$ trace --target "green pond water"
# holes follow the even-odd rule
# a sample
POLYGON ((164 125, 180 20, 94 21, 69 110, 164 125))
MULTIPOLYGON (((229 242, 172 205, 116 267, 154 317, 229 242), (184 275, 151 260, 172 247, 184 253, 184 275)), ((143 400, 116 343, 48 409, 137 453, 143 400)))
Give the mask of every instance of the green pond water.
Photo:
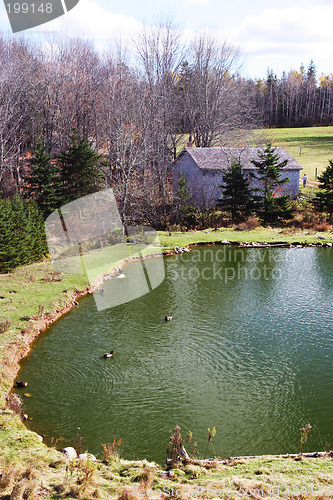
MULTIPOLYGON (((46 443, 60 437, 59 446, 73 445, 79 426, 84 449, 101 456, 101 443, 112 443, 114 437, 122 438, 121 455, 125 458, 145 458, 164 463, 170 430, 179 424, 184 436, 191 429, 200 456, 216 455, 223 457, 239 455, 297 452, 301 427, 309 423, 313 426, 306 445, 306 451, 319 451, 333 445, 333 250, 328 248, 260 249, 241 249, 226 247, 200 247, 187 254, 164 258, 166 277, 160 286, 144 296, 125 304, 98 312, 92 295, 82 298, 79 306, 58 321, 38 339, 29 355, 22 363, 19 379, 28 381, 31 398, 24 398, 25 409, 31 419, 28 424, 30 428, 45 436, 46 443), (216 425, 218 430, 212 445, 206 452, 207 428, 216 425), (117 351, 112 359, 103 359, 103 353, 112 350, 117 351), (173 316, 172 321, 164 322, 165 315, 173 316)), ((125 275, 130 276, 141 263, 132 263, 124 267, 125 275)), ((18 393, 23 394, 28 389, 19 389, 18 393)))

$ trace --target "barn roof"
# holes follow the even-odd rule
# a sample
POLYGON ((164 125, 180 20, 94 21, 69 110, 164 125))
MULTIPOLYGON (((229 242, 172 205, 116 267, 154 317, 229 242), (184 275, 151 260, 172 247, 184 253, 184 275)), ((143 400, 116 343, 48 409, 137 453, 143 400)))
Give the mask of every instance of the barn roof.
MULTIPOLYGON (((185 148, 180 156, 181 156, 186 152, 191 156, 199 168, 205 170, 219 170, 226 169, 233 160, 239 160, 244 170, 254 169, 256 168, 251 162, 251 160, 259 160, 258 153, 264 149, 260 148, 198 148, 193 147, 189 148, 185 148)), ((282 147, 275 148, 275 149, 280 161, 288 160, 288 164, 281 170, 302 170, 302 168, 294 158, 282 147)))

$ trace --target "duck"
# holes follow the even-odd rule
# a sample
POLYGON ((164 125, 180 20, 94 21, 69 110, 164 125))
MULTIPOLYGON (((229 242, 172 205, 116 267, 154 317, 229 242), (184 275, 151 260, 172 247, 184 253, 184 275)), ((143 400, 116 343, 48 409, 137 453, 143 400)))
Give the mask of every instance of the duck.
POLYGON ((18 381, 15 383, 15 387, 17 388, 21 388, 26 387, 28 386, 28 382, 18 381))
POLYGON ((165 319, 165 321, 171 321, 173 319, 172 316, 166 316, 165 319))
POLYGON ((106 358, 110 358, 114 356, 112 355, 116 352, 112 350, 112 351, 109 352, 111 353, 105 353, 103 357, 106 358))

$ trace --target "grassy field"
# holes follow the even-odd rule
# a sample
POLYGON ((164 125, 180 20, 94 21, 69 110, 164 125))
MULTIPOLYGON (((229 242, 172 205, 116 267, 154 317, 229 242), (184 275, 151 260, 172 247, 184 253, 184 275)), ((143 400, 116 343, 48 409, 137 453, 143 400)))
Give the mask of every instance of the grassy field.
POLYGON ((259 132, 264 134, 266 138, 271 140, 274 146, 285 147, 289 153, 293 156, 302 167, 301 177, 305 172, 310 180, 315 180, 316 168, 319 175, 326 167, 329 159, 333 159, 333 127, 309 127, 306 128, 267 129, 259 132))
MULTIPOLYGON (((97 464, 88 460, 68 462, 55 448, 48 448, 40 441, 36 433, 29 431, 13 408, 9 408, 5 398, 15 379, 19 359, 27 353, 33 340, 49 321, 70 309, 75 298, 89 288, 88 280, 82 275, 56 273, 48 260, 16 269, 8 275, 0 275, 0 498, 14 499, 63 498, 101 499, 188 498, 268 498, 277 497, 307 499, 318 497, 325 499, 333 496, 333 460, 329 458, 292 458, 270 457, 247 459, 233 459, 204 466, 196 462, 185 464, 176 469, 167 477, 164 469, 158 465, 144 461, 137 462, 120 460, 115 457, 99 457, 97 464)), ((257 228, 251 231, 237 231, 231 228, 227 229, 180 233, 159 233, 161 244, 165 250, 178 246, 227 240, 231 242, 294 242, 311 243, 333 241, 333 234, 329 232, 292 231, 285 229, 257 228)), ((96 261, 100 270, 106 271, 108 266, 104 266, 103 259, 107 254, 105 249, 96 253, 96 261)), ((115 251, 114 258, 118 267, 119 253, 115 251)))

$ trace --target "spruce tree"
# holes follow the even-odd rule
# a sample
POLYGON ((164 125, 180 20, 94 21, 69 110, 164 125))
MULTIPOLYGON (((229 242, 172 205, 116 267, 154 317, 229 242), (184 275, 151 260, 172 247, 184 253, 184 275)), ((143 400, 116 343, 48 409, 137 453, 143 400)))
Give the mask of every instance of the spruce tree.
POLYGON ((12 240, 13 254, 11 260, 11 264, 13 268, 22 265, 27 264, 31 261, 30 244, 30 240, 33 236, 30 231, 28 219, 27 206, 27 202, 24 202, 21 198, 17 197, 10 202, 11 206, 11 219, 10 223, 12 227, 12 240))
POLYGON ((0 272, 6 273, 10 271, 14 267, 11 263, 15 257, 15 249, 13 245, 13 233, 14 229, 12 221, 12 205, 10 201, 0 199, 0 272))
POLYGON ((11 201, 0 199, 0 272, 9 272, 16 267, 34 262, 40 259, 47 251, 44 221, 42 213, 39 210, 35 200, 23 200, 18 197, 11 201))
POLYGON ((318 192, 312 202, 316 209, 320 210, 318 211, 328 212, 329 216, 329 219, 332 223, 333 217, 333 159, 329 160, 329 164, 321 175, 317 176, 320 183, 318 187, 320 191, 318 192))
POLYGON ((59 166, 51 162, 51 157, 47 152, 44 145, 41 141, 37 141, 33 147, 32 155, 28 162, 30 173, 25 179, 27 184, 25 190, 26 195, 35 199, 39 208, 45 219, 49 216, 48 215, 61 206, 63 201, 61 177, 59 166))
POLYGON ((177 202, 177 206, 178 218, 180 225, 189 228, 195 227, 198 222, 197 212, 195 207, 189 203, 191 195, 190 191, 187 187, 187 182, 184 176, 180 174, 178 182, 177 202))
POLYGON ((33 200, 29 200, 25 202, 26 220, 26 239, 28 250, 29 258, 29 262, 33 262, 39 260, 47 251, 47 246, 46 239, 44 218, 42 214, 38 208, 37 203, 33 200))
POLYGON ((252 192, 249 186, 249 181, 244 176, 242 165, 237 161, 233 161, 223 174, 223 183, 220 187, 222 188, 222 196, 218 199, 217 206, 223 210, 230 212, 232 221, 233 223, 247 217, 250 213, 253 207, 253 199, 252 192))
POLYGON ((277 221, 278 218, 282 218, 287 219, 292 217, 292 211, 289 203, 290 195, 279 195, 281 187, 284 183, 289 182, 289 179, 281 179, 281 169, 287 165, 288 160, 280 161, 275 149, 269 143, 264 150, 258 153, 259 161, 251 160, 251 161, 257 169, 255 178, 259 180, 259 187, 252 189, 257 193, 256 200, 256 212, 264 224, 277 221))
POLYGON ((60 159, 62 166, 62 177, 64 189, 65 202, 67 203, 81 197, 94 193, 102 188, 104 181, 104 173, 102 170, 103 163, 101 159, 102 155, 98 154, 92 147, 85 138, 79 139, 76 131, 74 131, 71 137, 71 145, 61 154, 60 159))

